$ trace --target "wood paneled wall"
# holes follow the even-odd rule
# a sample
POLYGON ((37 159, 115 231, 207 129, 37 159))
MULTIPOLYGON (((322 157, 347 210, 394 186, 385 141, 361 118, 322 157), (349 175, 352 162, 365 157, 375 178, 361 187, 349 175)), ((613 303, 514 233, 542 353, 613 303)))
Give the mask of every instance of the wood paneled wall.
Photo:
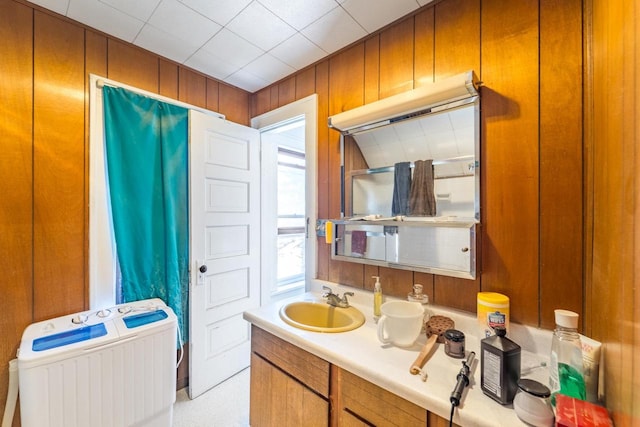
POLYGON ((588 265, 585 292, 587 317, 586 332, 602 342, 604 346, 606 405, 612 414, 616 426, 640 426, 640 140, 640 85, 637 80, 640 69, 640 7, 637 1, 627 0, 612 2, 590 0, 585 2, 585 24, 590 31, 587 46, 589 54, 586 69, 588 77, 585 102, 586 120, 586 166, 587 207, 585 214, 589 227, 586 256, 588 265))
MULTIPOLYGON (((428 6, 307 69, 305 73, 316 71, 316 89, 320 98, 319 173, 319 218, 334 218, 340 216, 339 137, 337 131, 327 130, 326 117, 468 70, 474 70, 482 82, 481 132, 482 222, 479 235, 479 277, 474 281, 330 260, 329 247, 319 239, 318 278, 372 290, 372 275, 380 275, 384 293, 405 297, 413 283, 422 283, 434 303, 472 312, 476 311, 476 295, 479 290, 503 292, 510 297, 512 321, 551 329, 554 324, 553 309, 560 307, 583 313, 583 289, 582 92, 582 5, 580 0, 563 1, 533 0, 506 3, 498 0, 444 0, 428 6)), ((281 93, 280 86, 289 85, 295 76, 259 91, 252 98, 252 115, 260 114, 284 104, 273 95, 281 93)))
POLYGON ((637 115, 640 90, 637 83, 640 10, 633 0, 611 3, 598 0, 585 0, 585 21, 580 0, 527 0, 506 3, 499 0, 441 0, 326 59, 252 95, 19 0, 0 0, 0 195, 0 255, 3 262, 0 311, 0 406, 5 403, 8 361, 14 357, 22 330, 31 322, 88 307, 87 277, 88 169, 88 74, 93 73, 226 114, 230 120, 248 125, 250 118, 316 92, 319 96, 318 139, 318 218, 339 216, 339 135, 326 127, 327 116, 472 68, 482 80, 482 226, 480 232, 480 275, 475 281, 331 261, 328 246, 318 239, 318 277, 371 290, 371 274, 380 275, 386 293, 404 296, 415 282, 422 283, 434 303, 473 312, 477 290, 495 290, 511 296, 512 320, 551 329, 554 307, 565 307, 584 314, 584 332, 605 343, 607 403, 618 425, 636 425, 640 419, 640 303, 637 267, 640 263, 638 154, 639 121, 637 115), (583 75, 588 76, 586 97, 583 102, 583 75), (583 57, 583 23, 588 55, 583 57))
MULTIPOLYGON (((0 405, 4 407, 8 381, 8 360, 14 359, 24 327, 33 322, 88 308, 88 198, 89 74, 93 73, 139 88, 220 112, 236 123, 249 124, 249 93, 207 77, 124 42, 109 37, 25 2, 0 0, 0 195, 0 258, 2 262, 0 285, 0 405)), ((177 382, 186 384, 187 374, 184 362, 177 382)))

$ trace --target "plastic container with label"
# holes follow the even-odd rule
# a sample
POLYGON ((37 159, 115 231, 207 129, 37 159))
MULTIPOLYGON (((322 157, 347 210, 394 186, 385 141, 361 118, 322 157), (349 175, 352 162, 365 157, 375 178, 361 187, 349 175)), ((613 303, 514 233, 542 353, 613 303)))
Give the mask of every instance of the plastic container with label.
POLYGON ((505 295, 493 292, 479 292, 477 295, 477 318, 480 330, 480 337, 485 338, 495 334, 495 328, 499 326, 504 327, 508 333, 509 327, 509 298, 505 295))

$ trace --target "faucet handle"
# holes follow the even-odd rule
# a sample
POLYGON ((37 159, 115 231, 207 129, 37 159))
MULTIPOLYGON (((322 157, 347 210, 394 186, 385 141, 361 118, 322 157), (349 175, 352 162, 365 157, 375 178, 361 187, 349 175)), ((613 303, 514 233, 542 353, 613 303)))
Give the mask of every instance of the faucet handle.
POLYGON ((333 293, 331 288, 328 287, 323 285, 322 288, 323 292, 324 291, 322 295, 323 298, 327 298, 329 295, 333 293))
POLYGON ((354 296, 354 293, 352 292, 345 292, 343 293, 342 302, 347 306, 349 305, 348 301, 347 296, 354 296))

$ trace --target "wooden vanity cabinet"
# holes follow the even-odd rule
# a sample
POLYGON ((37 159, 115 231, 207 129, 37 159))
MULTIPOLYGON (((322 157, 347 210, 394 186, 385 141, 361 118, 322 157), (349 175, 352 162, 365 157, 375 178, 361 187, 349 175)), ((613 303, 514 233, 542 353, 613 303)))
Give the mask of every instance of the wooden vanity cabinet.
POLYGON ((448 421, 394 394, 324 360, 253 325, 252 327, 251 381, 250 386, 250 423, 252 427, 273 426, 330 426, 334 427, 397 426, 408 426, 448 427, 448 421))
POLYGON ((329 425, 330 406, 329 401, 329 386, 330 364, 326 361, 303 350, 257 327, 252 326, 252 341, 250 395, 250 423, 252 427, 291 426, 321 426, 325 427, 329 425))

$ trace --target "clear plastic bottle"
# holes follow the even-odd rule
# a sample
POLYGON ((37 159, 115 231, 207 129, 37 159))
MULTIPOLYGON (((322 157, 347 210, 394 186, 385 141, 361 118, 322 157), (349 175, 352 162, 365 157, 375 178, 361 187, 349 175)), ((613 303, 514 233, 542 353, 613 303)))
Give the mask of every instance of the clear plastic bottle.
POLYGON ((584 380, 581 343, 579 334, 577 328, 579 314, 566 310, 555 310, 555 317, 556 327, 553 334, 551 350, 549 373, 550 371, 549 383, 552 396, 551 401, 555 406, 555 394, 559 393, 583 400, 586 400, 586 388, 584 380))

